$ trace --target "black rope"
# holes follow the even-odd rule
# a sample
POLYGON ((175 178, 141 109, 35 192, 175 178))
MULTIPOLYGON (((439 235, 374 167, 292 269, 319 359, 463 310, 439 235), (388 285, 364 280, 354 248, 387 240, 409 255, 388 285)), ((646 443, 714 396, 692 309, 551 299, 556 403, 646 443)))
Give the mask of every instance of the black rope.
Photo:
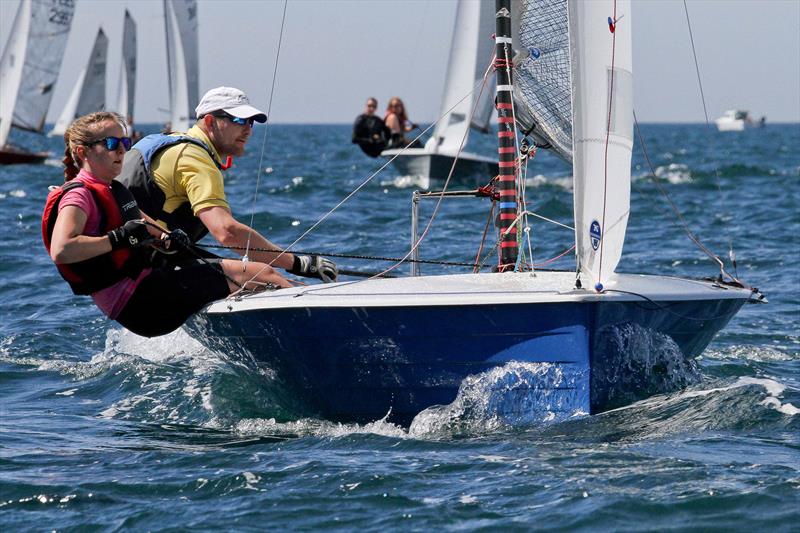
MULTIPOLYGON (((653 305, 655 307, 649 308, 641 305, 637 305, 641 308, 650 311, 662 310, 683 319, 701 322, 729 317, 730 313, 704 318, 697 318, 683 315, 669 309, 670 305, 661 304, 642 294, 628 291, 613 289, 605 289, 600 293, 619 293, 639 297, 653 305)), ((679 304, 677 302, 672 304, 673 306, 679 304)))

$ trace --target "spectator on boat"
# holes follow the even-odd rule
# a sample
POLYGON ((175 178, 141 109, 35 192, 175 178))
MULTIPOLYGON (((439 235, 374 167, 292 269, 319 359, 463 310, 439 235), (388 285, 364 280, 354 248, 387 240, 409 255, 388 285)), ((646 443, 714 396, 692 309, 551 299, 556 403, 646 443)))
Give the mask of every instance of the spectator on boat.
POLYGON ((290 283, 269 265, 229 259, 195 259, 164 267, 154 267, 149 258, 157 246, 163 251, 188 244, 188 238, 181 232, 166 232, 150 217, 140 211, 130 192, 115 179, 121 170, 125 152, 131 147, 131 139, 125 136, 125 121, 120 115, 109 112, 97 112, 76 119, 65 132, 64 185, 49 193, 42 219, 43 240, 51 258, 75 294, 90 295, 102 312, 134 333, 145 336, 162 335, 180 327, 188 317, 212 301, 224 298, 243 287, 257 289, 267 286, 290 287, 290 283))
POLYGON ((229 168, 233 157, 241 156, 251 135, 254 122, 265 123, 267 118, 266 114, 250 105, 247 95, 241 90, 228 87, 218 87, 208 91, 202 98, 196 108, 196 123, 185 134, 171 135, 160 134, 150 135, 141 140, 127 156, 120 180, 130 189, 140 206, 171 229, 181 229, 187 233, 194 244, 209 232, 221 244, 244 256, 247 251, 250 259, 281 268, 295 275, 320 279, 326 282, 335 281, 338 274, 336 264, 321 256, 292 254, 279 248, 255 230, 235 219, 225 194, 222 170, 229 168))
POLYGON ((353 126, 352 139, 352 143, 357 144, 368 155, 372 157, 377 157, 386 147, 391 137, 391 132, 382 119, 374 114, 378 105, 378 101, 373 97, 369 97, 366 102, 364 113, 357 117, 353 126))
POLYGON ((391 136, 389 148, 417 147, 421 146, 418 140, 410 141, 405 137, 405 133, 409 132, 419 127, 408 119, 404 105, 402 101, 399 97, 392 97, 389 101, 384 119, 385 124, 389 128, 391 136))

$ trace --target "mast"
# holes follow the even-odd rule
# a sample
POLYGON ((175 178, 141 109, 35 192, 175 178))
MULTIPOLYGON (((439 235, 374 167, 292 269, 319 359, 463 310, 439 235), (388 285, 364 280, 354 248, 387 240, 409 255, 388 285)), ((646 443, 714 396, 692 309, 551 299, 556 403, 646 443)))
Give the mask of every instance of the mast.
POLYGON ((496 50, 495 68, 497 84, 497 99, 499 171, 498 184, 500 215, 499 227, 500 231, 500 254, 498 272, 513 271, 517 261, 518 252, 516 220, 517 214, 517 205, 516 184, 517 180, 516 159, 516 135, 513 112, 511 71, 513 67, 511 60, 512 49, 510 0, 496 0, 496 30, 495 34, 496 50))

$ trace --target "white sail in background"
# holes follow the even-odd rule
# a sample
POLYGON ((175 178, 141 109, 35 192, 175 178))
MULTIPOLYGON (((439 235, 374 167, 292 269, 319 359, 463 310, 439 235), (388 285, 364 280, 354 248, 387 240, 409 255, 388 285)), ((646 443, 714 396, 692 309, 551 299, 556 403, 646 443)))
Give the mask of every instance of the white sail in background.
POLYGON ((463 97, 472 92, 478 81, 482 80, 492 58, 494 49, 492 37, 494 31, 495 17, 493 0, 470 1, 462 0, 458 5, 449 59, 444 93, 440 115, 453 108, 448 114, 440 119, 431 138, 426 144, 426 150, 433 153, 441 151, 447 153, 457 152, 470 126, 486 132, 493 114, 494 89, 491 83, 484 87, 477 107, 475 102, 481 90, 479 83, 471 97, 463 97), (469 115, 474 115, 470 124, 469 115))
MULTIPOLYGON (((116 103, 116 111, 128 120, 132 120, 134 116, 133 110, 134 108, 137 60, 136 53, 136 23, 126 9, 124 19, 122 43, 122 61, 120 67, 120 73, 116 103)), ((130 126, 128 133, 132 133, 130 126)))
POLYGON ((165 0, 164 5, 168 63, 168 77, 170 97, 170 126, 172 131, 187 131, 194 119, 194 110, 198 104, 199 94, 198 65, 197 5, 195 0, 165 0))
POLYGON ((569 0, 569 26, 573 96, 573 150, 574 206, 577 252, 580 270, 591 278, 593 284, 605 283, 613 273, 621 256, 630 207, 630 177, 633 136, 632 20, 630 0, 569 0))
POLYGON ((75 119, 86 114, 106 109, 106 75, 108 40, 102 28, 99 28, 87 65, 81 73, 66 104, 53 129, 48 134, 52 136, 63 135, 70 123, 75 119))
POLYGON ((0 147, 5 145, 12 127, 39 132, 43 130, 46 116, 60 68, 74 13, 74 0, 62 0, 55 2, 48 0, 22 0, 17 12, 9 38, 0 61, 0 147))

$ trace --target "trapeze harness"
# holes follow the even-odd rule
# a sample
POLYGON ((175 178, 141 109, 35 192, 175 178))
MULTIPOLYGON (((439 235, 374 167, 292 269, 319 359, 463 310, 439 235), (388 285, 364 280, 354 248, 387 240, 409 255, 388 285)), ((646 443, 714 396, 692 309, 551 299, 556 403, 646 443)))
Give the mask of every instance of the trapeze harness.
POLYGON ((387 147, 389 139, 389 131, 384 122, 380 117, 362 114, 357 118, 353 127, 352 142, 358 145, 364 153, 372 157, 378 157, 383 150, 387 147))
POLYGON ((169 135, 161 133, 148 135, 135 144, 125 157, 119 179, 132 193, 142 210, 154 218, 166 222, 170 229, 180 229, 187 233, 193 242, 197 242, 209 232, 200 219, 194 215, 190 202, 183 203, 171 213, 164 211, 166 196, 153 179, 151 165, 154 158, 162 151, 177 144, 186 143, 194 144, 204 149, 218 168, 222 171, 223 167, 216 159, 211 149, 201 140, 185 135, 169 135))
MULTIPOLYGON (((62 186, 53 188, 48 195, 42 217, 42 236, 45 247, 49 255, 53 230, 58 216, 58 206, 65 193, 76 188, 85 187, 91 192, 94 200, 100 210, 100 228, 103 235, 130 220, 141 219, 142 215, 133 196, 121 183, 114 181, 109 185, 73 180, 62 186)), ((82 261, 69 264, 56 264, 58 271, 77 295, 89 295, 113 285, 126 278, 136 279, 146 265, 143 254, 134 249, 120 249, 82 261)))

